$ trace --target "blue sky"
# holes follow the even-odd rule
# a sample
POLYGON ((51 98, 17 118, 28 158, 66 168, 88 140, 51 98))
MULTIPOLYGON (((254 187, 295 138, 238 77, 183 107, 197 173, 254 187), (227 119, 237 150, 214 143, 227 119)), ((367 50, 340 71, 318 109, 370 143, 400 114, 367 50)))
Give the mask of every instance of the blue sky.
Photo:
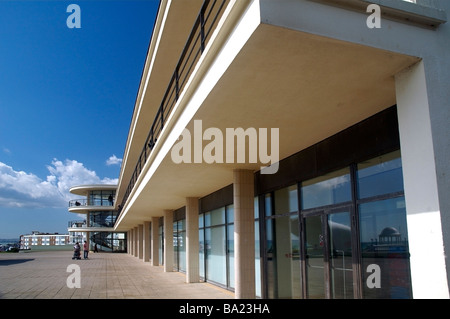
POLYGON ((116 183, 140 80, 158 6, 160 0, 109 0, 50 1, 28 0, 0 0, 0 238, 15 238, 34 231, 67 233, 67 221, 83 218, 67 211, 68 200, 76 197, 68 192, 70 186, 93 183, 116 183), (74 12, 66 10, 70 4, 76 4, 80 7, 79 18, 81 28, 68 28, 67 21, 74 12))

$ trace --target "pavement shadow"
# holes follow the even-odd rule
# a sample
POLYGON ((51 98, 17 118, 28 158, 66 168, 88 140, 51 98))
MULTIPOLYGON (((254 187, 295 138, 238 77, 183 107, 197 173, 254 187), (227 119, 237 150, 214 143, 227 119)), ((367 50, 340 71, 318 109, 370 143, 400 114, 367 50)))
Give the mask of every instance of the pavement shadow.
POLYGON ((14 259, 0 260, 0 266, 6 266, 18 264, 34 260, 34 258, 30 258, 26 259, 14 259))

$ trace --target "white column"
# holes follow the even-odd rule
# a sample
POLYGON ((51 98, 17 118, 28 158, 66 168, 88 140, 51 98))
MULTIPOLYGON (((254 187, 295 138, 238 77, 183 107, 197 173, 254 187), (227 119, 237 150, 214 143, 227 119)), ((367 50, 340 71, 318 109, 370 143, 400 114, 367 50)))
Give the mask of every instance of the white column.
POLYGON ((409 242, 413 298, 449 298, 442 231, 436 172, 427 89, 423 61, 397 75, 395 79, 402 162, 403 169, 405 197, 407 214, 408 238, 409 242))

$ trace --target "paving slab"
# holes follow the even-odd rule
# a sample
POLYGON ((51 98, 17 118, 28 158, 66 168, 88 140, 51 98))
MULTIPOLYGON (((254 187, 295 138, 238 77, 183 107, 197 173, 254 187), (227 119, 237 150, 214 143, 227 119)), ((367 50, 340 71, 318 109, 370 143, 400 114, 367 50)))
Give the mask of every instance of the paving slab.
POLYGON ((20 253, 0 253, 0 299, 234 299, 234 293, 208 283, 185 283, 186 275, 178 272, 164 272, 163 267, 152 265, 128 254, 116 253, 90 253, 88 260, 71 260, 72 253, 68 251, 43 251, 35 252, 31 251, 20 253))

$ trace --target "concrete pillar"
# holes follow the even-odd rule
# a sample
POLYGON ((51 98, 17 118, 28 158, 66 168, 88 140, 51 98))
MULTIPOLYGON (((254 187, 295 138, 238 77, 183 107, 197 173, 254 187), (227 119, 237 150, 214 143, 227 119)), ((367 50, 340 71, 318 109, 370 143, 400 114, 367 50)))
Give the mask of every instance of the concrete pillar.
POLYGON ((130 236, 129 243, 130 253, 133 257, 134 255, 134 228, 130 229, 130 236))
POLYGON ((408 238, 409 242, 413 298, 449 298, 449 294, 445 261, 441 219, 433 142, 427 86, 423 62, 420 62, 397 75, 395 79, 399 126, 405 197, 407 214, 408 238))
POLYGON ((127 252, 130 256, 132 254, 131 249, 132 251, 131 246, 131 242, 132 232, 133 231, 129 230, 127 232, 127 252))
POLYGON ((174 257, 173 236, 173 210, 165 210, 164 213, 164 272, 172 272, 173 270, 174 257))
POLYGON ((151 245, 151 236, 150 231, 151 233, 150 223, 149 221, 145 221, 143 225, 143 260, 144 262, 148 262, 150 261, 151 245))
POLYGON ((137 242, 138 246, 138 251, 137 256, 139 259, 143 259, 143 224, 139 224, 137 227, 138 231, 138 238, 137 242))
POLYGON ((157 217, 152 217, 151 222, 151 263, 154 267, 159 265, 159 218, 157 217))
POLYGON ((134 240, 133 244, 134 248, 134 254, 133 254, 136 258, 138 255, 138 227, 136 227, 138 226, 134 227, 134 236, 133 240, 134 240))
POLYGON ((200 279, 199 272, 199 209, 198 198, 187 198, 186 201, 186 283, 192 283, 199 282, 200 279))
POLYGON ((234 170, 233 175, 234 217, 235 272, 235 299, 253 299, 256 297, 255 284, 255 256, 254 201, 254 176, 253 171, 247 170, 234 170))

